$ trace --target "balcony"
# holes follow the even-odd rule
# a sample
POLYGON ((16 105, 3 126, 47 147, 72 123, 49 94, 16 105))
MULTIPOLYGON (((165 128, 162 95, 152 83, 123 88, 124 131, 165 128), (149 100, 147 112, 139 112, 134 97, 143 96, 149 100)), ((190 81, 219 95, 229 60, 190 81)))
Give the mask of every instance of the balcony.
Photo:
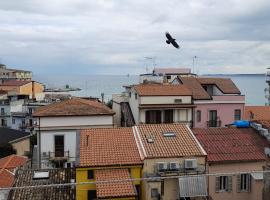
POLYGON ((207 127, 221 127, 221 121, 219 120, 211 120, 207 121, 207 127))
POLYGON ((5 112, 0 112, 0 117, 7 117, 11 115, 5 112))
POLYGON ((48 159, 52 161, 56 161, 67 160, 70 158, 69 151, 58 151, 54 152, 48 152, 48 159))

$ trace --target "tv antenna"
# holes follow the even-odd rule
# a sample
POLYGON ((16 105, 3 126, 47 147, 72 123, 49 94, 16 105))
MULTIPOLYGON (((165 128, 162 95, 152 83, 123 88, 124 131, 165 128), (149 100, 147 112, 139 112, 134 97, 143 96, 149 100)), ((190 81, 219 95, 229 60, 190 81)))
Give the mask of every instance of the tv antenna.
MULTIPOLYGON (((152 61, 153 68, 157 67, 156 66, 156 57, 144 57, 145 60, 152 61)), ((146 65, 146 72, 147 74, 149 69, 147 63, 146 65)))

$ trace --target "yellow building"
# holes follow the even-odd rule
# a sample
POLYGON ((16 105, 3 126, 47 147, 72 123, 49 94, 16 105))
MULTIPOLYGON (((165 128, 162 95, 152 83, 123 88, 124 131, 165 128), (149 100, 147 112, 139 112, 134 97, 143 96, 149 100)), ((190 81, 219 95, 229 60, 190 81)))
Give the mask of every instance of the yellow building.
POLYGON ((76 200, 85 200, 104 199, 131 200, 140 199, 141 193, 141 184, 140 180, 133 180, 141 178, 142 163, 140 155, 136 145, 135 138, 134 139, 132 128, 95 128, 97 129, 82 130, 80 133, 80 155, 79 166, 76 170, 76 183, 91 182, 93 183, 77 185, 76 192, 76 200))
POLYGON ((4 81, 4 83, 0 84, 0 90, 6 91, 10 94, 21 95, 29 95, 29 98, 34 99, 43 99, 44 95, 43 90, 44 92, 44 86, 40 83, 33 81, 29 81, 11 80, 6 80, 8 81, 4 81))

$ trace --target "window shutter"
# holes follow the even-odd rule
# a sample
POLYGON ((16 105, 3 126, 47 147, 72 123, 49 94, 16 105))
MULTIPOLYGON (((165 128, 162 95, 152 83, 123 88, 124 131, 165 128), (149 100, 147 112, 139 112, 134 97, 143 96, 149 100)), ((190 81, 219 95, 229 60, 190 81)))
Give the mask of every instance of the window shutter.
POLYGON ((219 192, 220 188, 219 187, 220 181, 220 177, 216 177, 216 185, 215 189, 216 187, 216 192, 219 192))
POLYGON ((228 192, 231 192, 232 190, 232 176, 228 176, 228 192))
POLYGON ((248 187, 248 192, 251 192, 251 174, 248 174, 247 179, 249 180, 247 181, 248 187))
POLYGON ((241 192, 241 174, 238 174, 237 177, 237 192, 241 192))

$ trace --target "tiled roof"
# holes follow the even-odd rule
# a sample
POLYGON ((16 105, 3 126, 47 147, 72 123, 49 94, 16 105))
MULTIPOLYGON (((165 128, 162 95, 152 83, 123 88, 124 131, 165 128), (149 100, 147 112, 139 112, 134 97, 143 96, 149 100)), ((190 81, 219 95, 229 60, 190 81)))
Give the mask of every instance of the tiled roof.
POLYGON ((97 128, 95 129, 82 130, 80 136, 80 166, 99 166, 122 165, 127 165, 140 164, 142 163, 133 135, 132 128, 97 128))
POLYGON ((194 77, 179 77, 179 78, 183 84, 187 86, 190 90, 191 92, 192 90, 192 95, 194 99, 211 99, 211 97, 209 95, 204 89, 201 85, 199 81, 194 77))
POLYGON ((244 118, 247 120, 270 120, 270 106, 245 106, 244 118))
POLYGON ((7 80, 5 81, 3 82, 5 83, 0 84, 0 86, 21 86, 26 84, 31 83, 31 81, 27 81, 17 80, 7 80))
POLYGON ((198 78, 198 81, 202 84, 208 85, 207 84, 215 85, 225 94, 241 94, 240 90, 237 87, 231 79, 227 78, 198 78))
MULTIPOLYGON (((17 170, 14 181, 13 187, 36 186, 44 185, 59 184, 72 183, 75 179, 75 168, 54 168, 56 169, 51 169, 35 170, 31 169, 23 170, 17 170), (35 172, 43 172, 45 171, 49 173, 49 177, 44 179, 34 179, 33 177, 35 172)), ((21 189, 11 190, 8 197, 8 200, 66 200, 75 200, 75 193, 76 187, 70 186, 72 185, 68 185, 63 187, 51 187, 27 188, 21 189)))
POLYGON ((233 82, 231 79, 221 78, 217 78, 191 77, 179 77, 180 81, 192 91, 192 94, 194 99, 212 99, 202 86, 203 85, 215 85, 220 89, 222 93, 227 94, 241 94, 241 93, 237 87, 233 82))
POLYGON ((28 160, 28 158, 24 156, 20 156, 16 155, 13 154, 13 155, 8 156, 0 159, 0 169, 2 168, 7 169, 12 171, 12 170, 21 166, 25 164, 28 160))
POLYGON ((0 126, 0 139, 1 137, 0 144, 2 144, 7 143, 12 141, 18 139, 25 137, 30 136, 30 133, 25 132, 17 130, 6 128, 1 128, 0 126))
POLYGON ((138 94, 138 95, 143 96, 191 96, 192 94, 191 92, 186 86, 182 85, 161 84, 154 84, 147 83, 145 84, 140 84, 135 86, 134 88, 138 94))
POLYGON ((14 179, 14 175, 9 171, 5 169, 0 169, 0 188, 11 187, 13 184, 14 179))
POLYGON ((33 116, 38 117, 59 116, 82 116, 101 115, 113 115, 114 113, 112 110, 105 105, 97 101, 93 100, 88 100, 77 98, 72 98, 58 103, 54 103, 46 106, 39 107, 33 114, 33 116))
POLYGON ((135 135, 138 142, 138 144, 142 144, 139 148, 142 155, 147 158, 160 158, 173 157, 196 156, 205 156, 205 152, 201 147, 196 138, 188 128, 186 124, 148 124, 144 125, 139 125, 134 128, 138 130, 135 135), (168 137, 164 136, 164 133, 175 133, 175 136, 170 136, 168 137), (152 142, 148 142, 151 140, 152 142))
POLYGON ((255 122, 261 124, 263 128, 265 128, 269 130, 270 130, 270 120, 255 120, 255 122))
MULTIPOLYGON (((118 181, 120 182, 102 183, 97 183, 96 186, 97 196, 98 198, 102 198, 131 197, 135 197, 136 195, 133 184, 131 181, 118 181)), ((95 170, 95 177, 97 182, 100 181, 115 180, 113 181, 120 180, 125 180, 130 178, 130 177, 128 169, 106 169, 102 170, 95 170)))
POLYGON ((267 141, 259 135, 251 128, 196 128, 192 130, 200 142, 207 153, 208 162, 214 162, 247 161, 254 161, 263 160, 266 158, 264 152, 264 147, 268 147, 267 141))

